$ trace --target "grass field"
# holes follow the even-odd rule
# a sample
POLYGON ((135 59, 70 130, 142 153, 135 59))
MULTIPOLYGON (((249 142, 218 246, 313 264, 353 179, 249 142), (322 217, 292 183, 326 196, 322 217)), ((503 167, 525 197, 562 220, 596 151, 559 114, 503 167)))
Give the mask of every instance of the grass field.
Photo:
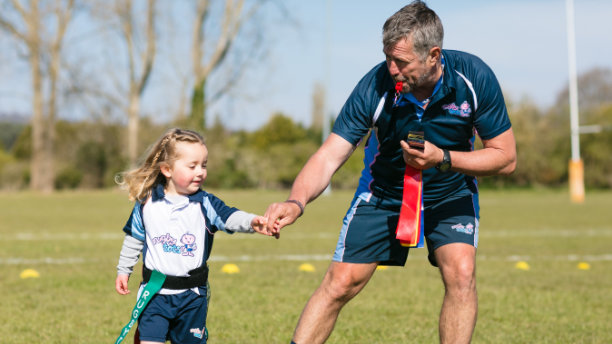
MULTIPOLYGON (((537 190, 533 191, 483 191, 478 262, 479 319, 472 343, 612 343, 612 192, 588 192, 585 204, 572 204, 566 191, 537 190), (529 270, 516 269, 517 262, 527 262, 529 270), (578 269, 578 263, 588 263, 588 269, 578 269)), ((130 282, 132 294, 120 297, 114 290, 115 268, 123 236, 121 230, 132 208, 124 193, 116 191, 58 193, 50 196, 25 193, 0 193, 0 269, 0 343, 112 343, 128 320, 134 301, 140 274, 135 274, 130 282), (19 274, 26 269, 36 269, 41 277, 21 279, 19 274)), ((212 293, 208 322, 211 343, 288 343, 302 307, 321 280, 333 252, 342 218, 352 194, 339 191, 319 199, 307 207, 306 213, 297 223, 283 230, 280 241, 257 235, 218 233, 210 261, 212 293), (227 263, 237 264, 241 273, 227 275, 220 270, 227 263), (297 268, 304 263, 313 264, 315 272, 305 272, 297 268)), ((438 272, 427 263, 425 249, 412 250, 406 266, 379 270, 361 294, 346 306, 328 343, 437 343, 437 317, 443 292, 438 272)), ((229 203, 248 211, 262 213, 270 202, 285 199, 287 192, 221 190, 214 193, 229 203)))

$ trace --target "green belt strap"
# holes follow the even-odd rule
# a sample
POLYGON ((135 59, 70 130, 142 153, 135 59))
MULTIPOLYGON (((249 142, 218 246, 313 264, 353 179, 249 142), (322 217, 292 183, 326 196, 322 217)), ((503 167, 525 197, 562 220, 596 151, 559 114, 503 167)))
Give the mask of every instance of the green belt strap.
POLYGON ((115 342, 115 344, 120 344, 124 339, 138 319, 143 310, 146 306, 150 300, 161 288, 165 280, 166 276, 158 271, 153 270, 150 279, 139 297, 133 310, 131 319, 126 326, 122 329, 121 333, 115 342))

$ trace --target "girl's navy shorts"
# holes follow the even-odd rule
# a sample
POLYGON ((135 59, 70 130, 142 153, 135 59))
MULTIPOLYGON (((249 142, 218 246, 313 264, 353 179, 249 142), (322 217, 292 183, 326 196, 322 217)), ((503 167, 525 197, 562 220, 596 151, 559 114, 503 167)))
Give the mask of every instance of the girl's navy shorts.
POLYGON ((139 319, 138 329, 141 341, 165 342, 169 340, 173 343, 198 344, 206 343, 206 321, 208 305, 206 287, 198 287, 199 295, 192 290, 188 290, 179 294, 169 295, 162 295, 158 294, 154 295, 144 310, 139 319))

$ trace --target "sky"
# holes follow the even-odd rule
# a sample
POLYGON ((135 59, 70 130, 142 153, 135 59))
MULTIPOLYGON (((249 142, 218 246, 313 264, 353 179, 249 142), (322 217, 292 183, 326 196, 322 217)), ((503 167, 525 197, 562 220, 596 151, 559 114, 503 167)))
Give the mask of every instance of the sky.
MULTIPOLYGON (((282 0, 292 20, 282 25, 269 25, 264 37, 268 52, 264 58, 255 60, 238 86, 219 101, 211 105, 209 115, 218 117, 228 128, 253 130, 263 126, 272 114, 280 112, 305 125, 310 125, 312 108, 312 95, 316 84, 324 85, 326 92, 326 113, 331 117, 336 116, 358 80, 375 65, 384 60, 381 39, 383 22, 408 2, 395 0, 282 0)), ((466 51, 482 58, 494 71, 505 93, 507 102, 516 102, 528 99, 542 108, 549 108, 568 83, 568 51, 566 21, 566 0, 428 0, 427 4, 440 16, 445 29, 444 48, 466 51)), ((612 68, 612 0, 574 0, 577 70, 579 74, 596 67, 612 68)), ((167 72, 158 74, 152 78, 142 103, 142 113, 153 114, 160 121, 167 120, 178 102, 186 97, 177 81, 181 77, 167 72)), ((13 68, 0 60, 0 113, 30 113, 31 101, 27 98, 29 83, 27 67, 13 68)), ((188 51, 178 57, 184 66, 190 66, 188 51)), ((178 42, 185 35, 175 35, 178 42)), ((6 39, 0 38, 0 43, 6 43, 6 39)))
MULTIPOLYGON (((242 129, 261 126, 272 112, 281 112, 306 125, 310 124, 314 85, 319 82, 326 87, 327 110, 330 116, 337 115, 349 94, 362 76, 376 64, 384 60, 381 39, 383 22, 408 2, 392 0, 376 1, 320 0, 307 1, 290 0, 285 3, 298 22, 298 28, 288 28, 274 34, 271 50, 264 65, 256 66, 259 72, 245 81, 244 86, 235 95, 215 105, 213 110, 229 127, 242 129), (243 101, 241 95, 247 94, 248 101, 243 101)), ((520 0, 502 1, 472 0, 430 0, 426 3, 440 16, 445 29, 444 48, 467 51, 480 57, 494 70, 508 101, 518 102, 527 99, 543 108, 553 105, 559 92, 567 86, 569 74, 565 0, 520 0)), ((578 74, 596 67, 612 68, 612 0, 575 0, 574 6, 577 68, 578 74)))

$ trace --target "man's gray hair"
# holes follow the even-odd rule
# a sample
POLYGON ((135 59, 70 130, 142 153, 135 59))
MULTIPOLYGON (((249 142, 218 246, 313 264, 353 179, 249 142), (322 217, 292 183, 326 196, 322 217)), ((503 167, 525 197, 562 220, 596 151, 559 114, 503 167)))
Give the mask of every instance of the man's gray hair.
POLYGON ((415 53, 424 62, 431 48, 436 47, 442 48, 444 32, 441 21, 435 12, 429 8, 423 1, 417 0, 404 7, 388 18, 383 27, 383 47, 386 49, 393 46, 402 39, 412 39, 413 47, 415 53))

